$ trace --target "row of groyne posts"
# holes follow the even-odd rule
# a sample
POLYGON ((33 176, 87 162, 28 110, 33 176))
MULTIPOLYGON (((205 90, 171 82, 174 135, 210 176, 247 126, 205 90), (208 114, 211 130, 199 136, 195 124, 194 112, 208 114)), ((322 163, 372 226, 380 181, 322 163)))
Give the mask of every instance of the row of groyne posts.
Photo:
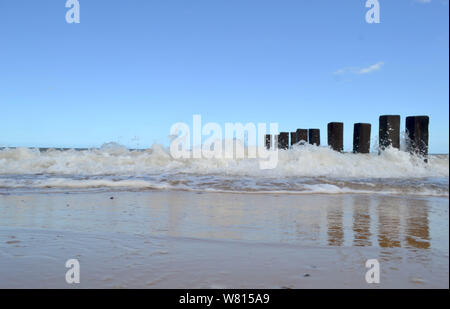
MULTIPOLYGON (((407 148, 409 152, 422 156, 426 158, 428 154, 428 144, 429 136, 428 132, 429 124, 429 116, 408 116, 406 122, 407 148)), ((308 143, 314 145, 320 146, 320 129, 298 129, 294 132, 281 132, 272 139, 272 135, 265 135, 265 145, 267 149, 273 148, 276 144, 279 149, 288 149, 289 145, 302 144, 308 143)), ((379 147, 381 151, 389 146, 400 149, 400 115, 383 115, 379 117, 379 147)), ((355 123, 353 137, 353 153, 370 153, 371 131, 371 123, 355 123)), ((330 122, 327 127, 328 139, 328 144, 333 150, 343 152, 343 142, 344 124, 341 122, 330 122)))

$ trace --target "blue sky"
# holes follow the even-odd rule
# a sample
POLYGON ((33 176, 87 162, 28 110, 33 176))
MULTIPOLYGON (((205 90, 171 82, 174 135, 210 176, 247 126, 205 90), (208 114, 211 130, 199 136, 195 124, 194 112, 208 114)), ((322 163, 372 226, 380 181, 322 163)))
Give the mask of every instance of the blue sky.
POLYGON ((130 147, 148 147, 157 142, 168 145, 169 128, 176 122, 192 123, 192 114, 201 114, 204 122, 278 122, 280 131, 289 131, 298 128, 321 128, 322 140, 326 142, 326 123, 333 121, 343 121, 345 130, 345 150, 351 150, 353 122, 371 122, 376 135, 378 128, 378 116, 382 114, 401 114, 403 127, 407 115, 430 115, 430 153, 449 153, 449 127, 449 15, 448 0, 380 0, 381 24, 369 24, 365 22, 366 9, 364 0, 126 0, 80 0, 81 23, 68 25, 65 20, 65 0, 0 0, 0 146, 21 146, 96 147, 105 142, 115 141, 130 147))

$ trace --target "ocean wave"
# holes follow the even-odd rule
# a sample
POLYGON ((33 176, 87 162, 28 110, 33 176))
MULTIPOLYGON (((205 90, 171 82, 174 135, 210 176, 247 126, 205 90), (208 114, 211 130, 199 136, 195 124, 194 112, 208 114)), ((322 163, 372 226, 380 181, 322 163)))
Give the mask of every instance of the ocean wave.
POLYGON ((380 153, 363 154, 343 153, 336 152, 326 147, 318 147, 310 145, 297 146, 287 150, 280 150, 278 154, 278 165, 273 170, 260 170, 258 159, 174 159, 166 148, 156 145, 145 151, 130 150, 115 144, 107 144, 99 149, 76 150, 40 149, 21 148, 0 150, 0 193, 21 190, 86 190, 95 189, 118 190, 179 190, 213 192, 268 193, 277 194, 392 194, 438 196, 449 197, 449 155, 430 155, 427 164, 423 159, 395 149, 388 149, 380 153))
POLYGON ((372 178, 396 178, 449 177, 449 155, 429 155, 429 162, 425 163, 422 158, 412 156, 406 152, 391 148, 379 153, 364 154, 340 153, 325 147, 319 147, 308 145, 297 146, 288 150, 280 150, 278 156, 278 163, 276 168, 268 170, 260 170, 258 159, 173 159, 168 149, 156 144, 146 151, 129 150, 122 146, 109 143, 99 149, 79 150, 70 149, 66 150, 49 149, 44 151, 37 149, 26 148, 4 149, 0 150, 0 174, 43 174, 66 175, 121 175, 136 176, 165 173, 182 173, 198 175, 226 175, 264 177, 337 177, 372 178))

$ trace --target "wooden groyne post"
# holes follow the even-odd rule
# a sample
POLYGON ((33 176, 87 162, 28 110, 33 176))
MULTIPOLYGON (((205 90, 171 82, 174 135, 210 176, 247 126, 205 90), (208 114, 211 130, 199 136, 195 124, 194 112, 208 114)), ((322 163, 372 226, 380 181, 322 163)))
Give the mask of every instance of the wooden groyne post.
POLYGON ((367 123, 356 123, 354 124, 353 145, 353 152, 356 153, 369 153, 370 151, 371 126, 371 124, 367 123))
POLYGON ((344 124, 341 122, 330 122, 327 127, 328 139, 328 144, 333 150, 341 152, 343 151, 343 136, 344 124))
POLYGON ((280 132, 278 136, 278 148, 281 149, 288 149, 289 143, 289 133, 287 132, 280 132))
POLYGON ((306 129, 297 129, 296 132, 296 140, 297 144, 299 142, 307 143, 308 141, 308 130, 306 129))
MULTIPOLYGON (((407 150, 411 153, 423 156, 427 162, 429 139, 429 116, 410 116, 406 118, 407 150)), ((265 147, 269 149, 276 146, 280 149, 287 149, 291 146, 301 142, 310 144, 320 146, 320 129, 298 129, 294 132, 280 132, 279 135, 265 135, 265 147)), ((400 115, 381 115, 379 118, 379 151, 391 146, 400 150, 400 115)), ((370 153, 371 135, 371 123, 355 123, 353 135, 353 153, 370 153)), ((328 132, 328 144, 333 150, 343 152, 344 126, 343 122, 329 122, 327 128, 328 132)))
POLYGON ((290 144, 291 146, 296 144, 297 142, 296 132, 291 132, 290 135, 290 144))
POLYGON ((313 145, 320 146, 320 129, 309 129, 308 132, 308 142, 313 145))
POLYGON ((391 145, 393 147, 399 149, 400 147, 400 115, 383 115, 379 117, 379 146, 381 150, 382 150, 391 145))
POLYGON ((271 148, 271 144, 272 136, 270 134, 266 134, 265 137, 265 145, 266 149, 270 150, 269 149, 271 148))
POLYGON ((407 148, 410 153, 416 154, 425 157, 425 161, 428 154, 428 150, 429 134, 428 130, 429 128, 429 116, 410 116, 406 118, 406 134, 408 138, 407 144, 407 148))

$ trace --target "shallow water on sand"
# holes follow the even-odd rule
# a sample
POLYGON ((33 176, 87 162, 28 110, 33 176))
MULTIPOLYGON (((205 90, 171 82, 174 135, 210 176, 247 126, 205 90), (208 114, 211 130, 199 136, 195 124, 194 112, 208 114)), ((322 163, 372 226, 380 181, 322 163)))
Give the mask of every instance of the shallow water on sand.
MULTIPOLYGON (((382 270, 381 287, 448 287, 448 254, 449 232, 448 197, 430 197, 353 194, 338 195, 322 194, 302 195, 270 194, 208 193, 174 191, 144 191, 146 192, 35 193, 0 195, 0 247, 3 257, 0 267, 0 278, 6 278, 17 286, 34 286, 40 275, 49 276, 49 286, 65 287, 53 265, 63 265, 68 258, 79 256, 91 269, 85 276, 85 287, 190 287, 340 287, 371 287, 364 282, 365 261, 370 258, 379 259, 382 270), (40 262, 48 266, 40 269, 40 262)), ((3 279, 0 286, 9 286, 3 279)))

